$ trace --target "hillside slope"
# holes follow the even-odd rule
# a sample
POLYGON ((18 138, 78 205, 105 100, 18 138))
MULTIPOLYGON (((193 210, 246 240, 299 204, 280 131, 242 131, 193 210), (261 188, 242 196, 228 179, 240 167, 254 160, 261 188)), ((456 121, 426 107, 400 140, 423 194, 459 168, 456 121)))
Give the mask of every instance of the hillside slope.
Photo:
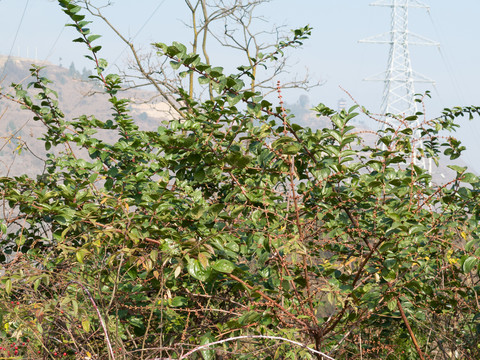
MULTIPOLYGON (((42 142, 38 140, 44 130, 43 123, 33 121, 31 113, 14 102, 0 98, 0 176, 14 176, 26 173, 30 175, 38 174, 42 172, 46 153, 42 142), (23 146, 23 150, 18 155, 18 149, 23 146)), ((76 76, 68 69, 46 62, 36 61, 35 65, 45 67, 41 73, 53 82, 48 86, 58 92, 59 107, 65 113, 66 119, 72 119, 81 115, 94 115, 103 121, 112 117, 107 95, 98 92, 99 88, 92 82, 83 80, 76 76)), ((131 113, 134 118, 139 119, 141 129, 154 130, 160 125, 162 121, 170 117, 168 106, 155 97, 156 93, 140 90, 129 90, 121 94, 131 100, 131 113)), ((7 60, 7 56, 0 56, 0 69, 3 69, 7 61, 3 77, 0 81, 0 85, 7 93, 14 94, 14 90, 11 86, 12 83, 22 84, 25 89, 32 79, 29 75, 33 60, 13 57, 7 60)))

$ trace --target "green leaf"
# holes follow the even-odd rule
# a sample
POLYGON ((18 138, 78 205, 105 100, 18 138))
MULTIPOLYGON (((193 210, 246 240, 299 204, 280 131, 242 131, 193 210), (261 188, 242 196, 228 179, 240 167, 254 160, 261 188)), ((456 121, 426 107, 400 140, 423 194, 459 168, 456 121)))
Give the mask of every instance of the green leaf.
POLYGON ((5 283, 5 290, 8 295, 10 295, 12 290, 12 283, 11 279, 7 279, 5 283))
POLYGON ((206 270, 204 269, 198 260, 190 259, 188 265, 187 264, 187 269, 190 275, 196 279, 203 282, 207 281, 211 273, 210 269, 206 270))
POLYGON ((209 74, 211 76, 217 78, 223 75, 223 68, 221 67, 214 67, 210 69, 209 74))
POLYGON ((462 180, 463 182, 473 184, 478 182, 479 180, 479 178, 475 175, 471 173, 466 173, 462 175, 462 180))
POLYGON ((142 329, 144 328, 144 324, 142 320, 138 317, 134 316, 128 318, 128 322, 132 325, 137 328, 142 329))
POLYGON ((190 213, 191 213, 192 218, 196 219, 200 219, 204 213, 205 213, 206 209, 204 205, 197 205, 192 209, 190 213))
POLYGON ((244 168, 250 163, 252 159, 248 156, 246 156, 239 152, 232 152, 227 156, 226 161, 231 165, 240 168, 244 168))
MULTIPOLYGON (((215 355, 215 350, 211 347, 209 347, 205 349, 200 351, 204 360, 213 360, 215 355)), ((200 345, 203 345, 208 344, 214 341, 215 340, 211 335, 210 333, 201 337, 200 345)))
POLYGON ((397 303, 396 299, 391 299, 391 300, 387 302, 387 306, 390 311, 394 311, 397 307, 397 303))
POLYGON ((231 107, 235 105, 243 98, 242 94, 227 93, 227 101, 231 107))
POLYGON ((175 61, 171 60, 173 61, 170 61, 170 63, 171 67, 175 70, 179 69, 181 65, 181 62, 175 61))
POLYGON ((89 183, 94 183, 95 181, 98 177, 98 173, 92 173, 88 179, 89 183))
POLYGON ((208 256, 207 258, 208 254, 202 252, 198 254, 198 260, 204 269, 207 269, 209 265, 208 256))
MULTIPOLYGON (((258 320, 261 316, 257 311, 249 311, 245 313, 238 319, 238 323, 242 325, 247 325, 252 323, 258 320)), ((333 302, 334 304, 334 299, 333 302)))
POLYGON ((224 273, 231 273, 234 271, 235 267, 235 265, 230 261, 223 259, 217 261, 212 265, 213 269, 219 272, 224 273))
POLYGON ((395 248, 396 244, 397 243, 393 241, 389 241, 382 244, 379 248, 379 252, 384 253, 394 248, 395 248))
POLYGON ((220 203, 221 204, 214 204, 209 207, 209 212, 214 216, 218 216, 219 213, 224 209, 225 205, 220 203))
POLYGON ((297 154, 302 148, 302 145, 297 143, 293 143, 283 147, 282 151, 284 154, 293 155, 297 154))
POLYGON ((87 333, 91 332, 90 331, 90 326, 91 324, 89 319, 84 319, 86 320, 82 320, 82 322, 81 322, 83 330, 87 333))
POLYGON ((473 246, 478 244, 479 243, 479 239, 473 239, 466 243, 465 247, 465 251, 470 252, 472 250, 473 246))
POLYGON ((187 57, 183 59, 183 63, 186 65, 195 64, 199 62, 200 58, 201 57, 197 54, 192 54, 187 57))
POLYGON ((170 305, 172 307, 180 307, 185 305, 189 302, 188 301, 185 297, 181 296, 177 296, 172 299, 171 298, 170 305))
POLYGON ((447 165, 447 167, 455 171, 460 174, 461 174, 465 172, 467 168, 465 167, 463 167, 455 165, 447 165))
POLYGON ((194 174, 194 180, 200 182, 204 180, 206 175, 204 170, 203 168, 199 168, 194 174))
POLYGON ((200 76, 198 79, 199 84, 204 85, 204 84, 208 84, 210 81, 210 79, 204 76, 200 76))
POLYGON ((69 8, 68 12, 69 10, 69 13, 73 14, 77 14, 81 9, 81 7, 79 6, 73 6, 75 7, 69 8))
POLYGON ((90 43, 101 37, 101 35, 91 35, 87 37, 87 39, 90 43))
POLYGON ((74 299, 73 298, 71 303, 73 308, 73 314, 76 318, 78 315, 78 301, 74 299))
POLYGON ((72 15, 70 16, 73 21, 77 22, 81 21, 85 19, 85 15, 72 15))
POLYGON ((76 252, 76 258, 78 262, 82 264, 84 263, 84 259, 85 255, 89 253, 89 251, 85 249, 81 249, 76 252))
POLYGON ((34 291, 37 291, 39 286, 40 286, 41 282, 41 278, 39 278, 35 280, 34 285, 34 291))
POLYGON ((426 227, 424 225, 420 224, 416 225, 414 225, 409 228, 409 234, 415 234, 424 232, 426 229, 426 227))
POLYGON ((257 117, 260 117, 261 115, 261 111, 262 109, 260 104, 248 103, 247 106, 247 111, 248 113, 253 115, 257 117))
POLYGON ((382 272, 382 277, 388 282, 394 281, 396 279, 397 275, 397 274, 394 270, 390 270, 392 271, 386 272, 387 271, 382 272))
POLYGON ((469 273, 478 263, 478 259, 475 257, 471 257, 468 257, 464 262, 462 266, 464 273, 469 273))

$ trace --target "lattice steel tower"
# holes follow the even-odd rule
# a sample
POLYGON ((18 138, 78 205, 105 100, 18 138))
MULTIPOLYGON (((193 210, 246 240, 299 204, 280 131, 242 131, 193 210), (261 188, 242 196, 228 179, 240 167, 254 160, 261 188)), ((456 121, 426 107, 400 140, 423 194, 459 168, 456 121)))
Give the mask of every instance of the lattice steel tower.
MULTIPOLYGON (((414 82, 419 82, 434 83, 433 81, 424 76, 413 71, 409 51, 409 45, 415 45, 430 46, 439 44, 424 37, 412 33, 408 31, 408 12, 409 8, 424 8, 428 10, 428 6, 416 0, 380 0, 369 5, 376 6, 391 7, 391 29, 389 32, 362 40, 360 42, 376 43, 381 44, 390 44, 390 50, 387 70, 372 78, 365 79, 384 82, 384 90, 381 108, 381 114, 390 114, 410 116, 416 113, 416 108, 414 82)), ((424 148, 420 140, 416 148, 424 148)), ((425 168, 429 167, 425 164, 421 164, 425 168)), ((388 120, 392 122, 393 118, 388 120)))

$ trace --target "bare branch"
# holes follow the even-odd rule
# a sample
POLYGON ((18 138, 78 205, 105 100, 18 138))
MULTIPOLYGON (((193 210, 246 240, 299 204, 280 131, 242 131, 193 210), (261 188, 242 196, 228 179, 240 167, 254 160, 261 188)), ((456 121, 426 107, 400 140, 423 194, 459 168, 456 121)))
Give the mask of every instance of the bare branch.
MULTIPOLYGON (((321 356, 328 360, 335 360, 335 359, 322 352, 316 350, 309 347, 302 343, 281 337, 276 336, 258 335, 244 335, 221 340, 199 346, 195 348, 183 355, 179 358, 180 360, 185 359, 194 353, 208 348, 217 345, 228 342, 240 340, 245 339, 261 339, 276 340, 286 342, 303 348, 313 353, 321 356)), ((174 360, 169 358, 156 358, 152 360, 174 360)))

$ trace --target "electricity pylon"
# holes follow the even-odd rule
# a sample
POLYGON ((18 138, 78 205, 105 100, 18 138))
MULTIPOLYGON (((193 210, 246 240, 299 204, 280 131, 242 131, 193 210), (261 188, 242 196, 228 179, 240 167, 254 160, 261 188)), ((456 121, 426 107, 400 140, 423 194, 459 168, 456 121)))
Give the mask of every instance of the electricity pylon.
MULTIPOLYGON (((424 76, 413 71, 409 51, 409 45, 432 46, 438 46, 439 44, 426 38, 408 31, 408 12, 409 8, 424 8, 428 10, 428 6, 416 0, 380 0, 369 5, 376 6, 391 7, 391 31, 359 41, 362 42, 384 44, 390 44, 390 50, 387 70, 367 80, 384 82, 384 91, 382 100, 381 111, 382 114, 391 114, 403 116, 409 116, 413 115, 417 112, 415 98, 414 82, 435 83, 432 80, 424 76)), ((420 138, 415 146, 419 149, 423 149, 423 144, 420 138)), ((430 167, 424 160, 420 165, 426 169, 430 167)), ((388 118, 389 123, 395 123, 394 118, 388 118)))

